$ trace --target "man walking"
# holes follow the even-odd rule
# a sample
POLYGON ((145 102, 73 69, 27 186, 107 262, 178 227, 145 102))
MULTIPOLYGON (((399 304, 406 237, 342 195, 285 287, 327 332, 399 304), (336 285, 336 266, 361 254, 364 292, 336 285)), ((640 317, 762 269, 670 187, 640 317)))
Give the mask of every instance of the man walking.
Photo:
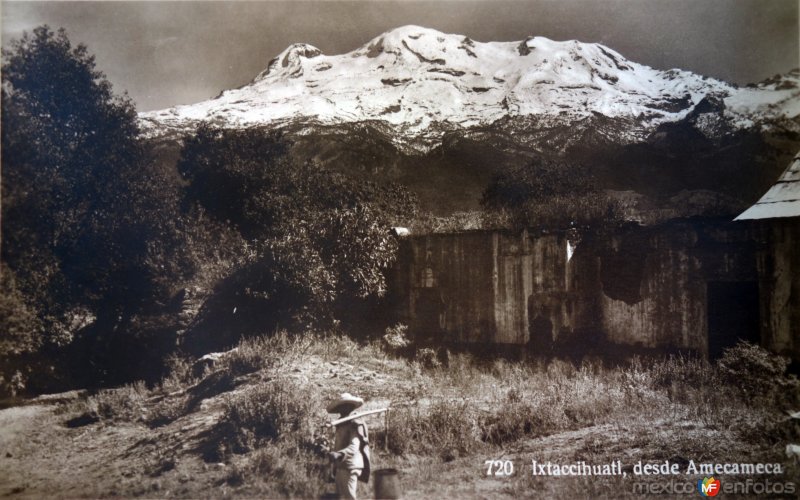
MULTIPOLYGON (((357 481, 368 482, 370 473, 370 462, 368 432, 365 422, 361 419, 354 419, 342 423, 336 426, 333 450, 329 455, 335 467, 335 481, 338 497, 344 499, 357 499, 357 481)), ((327 408, 328 413, 338 413, 342 419, 351 414, 353 410, 363 405, 363 400, 348 393, 343 393, 339 399, 331 403, 327 408)))

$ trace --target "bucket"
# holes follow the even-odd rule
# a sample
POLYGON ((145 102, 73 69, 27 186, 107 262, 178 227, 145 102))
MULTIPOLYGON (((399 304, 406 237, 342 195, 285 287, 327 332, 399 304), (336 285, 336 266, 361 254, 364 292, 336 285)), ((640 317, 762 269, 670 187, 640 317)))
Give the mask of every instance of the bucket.
POLYGON ((374 471, 374 477, 375 481, 374 485, 375 499, 378 500, 392 500, 399 499, 401 494, 399 480, 399 474, 396 468, 385 468, 374 471))

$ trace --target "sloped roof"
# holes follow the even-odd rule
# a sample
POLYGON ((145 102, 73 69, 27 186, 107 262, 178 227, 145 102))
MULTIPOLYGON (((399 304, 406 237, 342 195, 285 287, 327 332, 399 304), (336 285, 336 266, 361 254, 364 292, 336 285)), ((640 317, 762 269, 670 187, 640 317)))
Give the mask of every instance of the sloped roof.
POLYGON ((800 154, 799 152, 778 180, 756 203, 734 219, 734 221, 791 217, 800 217, 800 154))

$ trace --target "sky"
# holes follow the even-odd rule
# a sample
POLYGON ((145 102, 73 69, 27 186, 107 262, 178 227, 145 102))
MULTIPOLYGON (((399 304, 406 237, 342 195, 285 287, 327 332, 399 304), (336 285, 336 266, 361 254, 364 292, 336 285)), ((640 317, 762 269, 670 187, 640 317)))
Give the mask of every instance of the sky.
POLYGON ((517 41, 532 36, 606 44, 629 59, 659 69, 679 68, 738 84, 756 82, 799 66, 798 0, 563 0, 337 1, 173 1, 27 2, 2 0, 2 43, 5 48, 24 31, 46 23, 53 28, 64 27, 73 43, 85 43, 118 93, 127 92, 141 112, 210 99, 224 90, 245 85, 267 66, 268 62, 293 42, 310 43, 330 55, 352 51, 387 30, 412 23, 445 32, 462 34, 479 41, 517 41))

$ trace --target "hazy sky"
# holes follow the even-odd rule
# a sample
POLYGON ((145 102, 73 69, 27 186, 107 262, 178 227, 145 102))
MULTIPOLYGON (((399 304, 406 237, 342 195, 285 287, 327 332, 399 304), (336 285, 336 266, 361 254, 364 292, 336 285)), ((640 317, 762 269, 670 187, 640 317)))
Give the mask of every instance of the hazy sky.
POLYGON ((267 66, 268 61, 293 42, 308 42, 328 54, 347 53, 388 29, 411 23, 465 36, 481 41, 518 41, 529 35, 603 43, 632 60, 661 69, 676 67, 737 83, 754 82, 798 66, 798 0, 583 0, 477 1, 463 0, 419 2, 401 1, 121 2, 2 2, 2 45, 40 24, 66 28, 72 41, 86 43, 118 93, 127 90, 141 112, 215 97, 220 91, 245 84, 267 66))

